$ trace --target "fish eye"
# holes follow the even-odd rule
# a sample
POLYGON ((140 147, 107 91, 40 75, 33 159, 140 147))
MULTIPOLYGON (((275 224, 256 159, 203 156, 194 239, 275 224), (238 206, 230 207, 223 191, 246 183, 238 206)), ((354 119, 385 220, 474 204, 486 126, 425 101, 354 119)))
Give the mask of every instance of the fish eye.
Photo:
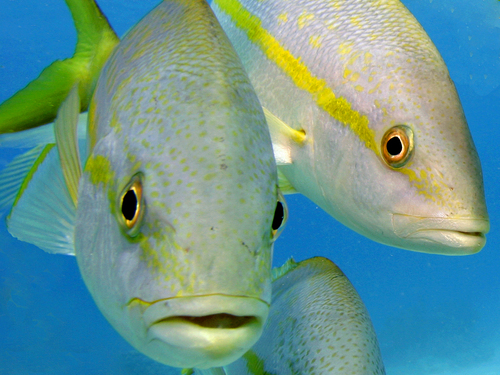
POLYGON ((142 186, 141 175, 138 174, 133 177, 121 195, 120 204, 121 223, 126 233, 133 237, 137 235, 139 231, 141 220, 143 216, 144 207, 143 196, 143 190, 142 186))
POLYGON ((388 130, 383 137, 381 143, 382 153, 384 160, 391 168, 398 168, 404 166, 409 160, 413 150, 413 133, 410 127, 403 125, 397 125, 388 130))
POLYGON ((285 226, 286 222, 288 218, 288 210, 286 202, 283 195, 278 188, 278 199, 271 228, 272 228, 272 240, 273 242, 278 238, 285 226))

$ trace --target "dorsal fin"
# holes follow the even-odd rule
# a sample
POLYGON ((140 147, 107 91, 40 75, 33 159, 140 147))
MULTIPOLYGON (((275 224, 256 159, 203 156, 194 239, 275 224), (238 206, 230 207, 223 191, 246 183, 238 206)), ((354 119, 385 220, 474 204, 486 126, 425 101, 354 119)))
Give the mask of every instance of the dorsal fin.
POLYGON ((298 264, 297 264, 293 258, 294 257, 291 257, 281 266, 273 268, 272 271, 272 281, 274 281, 281 277, 285 275, 292 270, 296 268, 298 264))

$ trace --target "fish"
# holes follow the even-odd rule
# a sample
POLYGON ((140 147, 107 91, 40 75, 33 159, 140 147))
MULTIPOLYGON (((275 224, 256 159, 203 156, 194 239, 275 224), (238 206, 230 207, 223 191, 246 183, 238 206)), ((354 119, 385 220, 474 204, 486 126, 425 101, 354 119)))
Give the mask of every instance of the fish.
POLYGON ((379 375, 386 374, 376 334, 367 310, 356 290, 339 267, 329 259, 322 257, 315 257, 296 263, 293 258, 274 271, 272 304, 264 332, 258 342, 238 360, 221 368, 192 371, 198 375, 292 375, 296 374, 379 375))
POLYGON ((301 193, 340 222, 362 235, 379 243, 419 252, 448 255, 464 255, 477 253, 485 246, 489 223, 480 161, 456 89, 443 59, 425 31, 406 7, 399 0, 303 0, 291 1, 213 0, 212 7, 223 28, 240 56, 265 111, 273 143, 281 189, 286 194, 301 193))
POLYGON ((1 145, 23 147, 40 143, 18 157, 0 175, 1 185, 7 187, 0 197, 3 205, 12 206, 7 218, 8 231, 16 238, 33 244, 50 253, 74 255, 83 279, 97 306, 118 333, 140 352, 157 361, 173 367, 206 368, 228 364, 244 354, 260 337, 271 304, 271 268, 273 245, 284 225, 287 215, 286 203, 278 190, 275 160, 264 114, 248 77, 237 55, 205 0, 170 0, 162 2, 133 27, 112 51, 98 78, 90 101, 87 124, 78 121, 82 102, 78 79, 60 106, 54 124, 2 135, 1 145))

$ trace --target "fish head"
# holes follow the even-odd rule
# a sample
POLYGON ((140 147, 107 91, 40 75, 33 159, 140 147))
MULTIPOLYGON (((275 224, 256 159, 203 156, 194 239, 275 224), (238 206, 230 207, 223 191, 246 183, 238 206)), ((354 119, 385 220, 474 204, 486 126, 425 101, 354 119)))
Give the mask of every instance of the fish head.
MULTIPOLYGON (((335 156, 334 173, 317 173, 319 183, 328 186, 326 179, 336 180, 334 189, 324 195, 333 194, 325 204, 349 226, 368 237, 385 244, 421 252, 451 255, 463 255, 477 253, 485 244, 485 236, 489 228, 480 161, 469 130, 459 97, 443 60, 428 37, 417 23, 408 33, 417 39, 413 42, 408 38, 406 47, 399 47, 387 41, 381 42, 378 48, 367 49, 360 41, 343 61, 337 80, 344 83, 338 92, 351 103, 354 120, 330 142, 349 146, 339 146, 344 154, 335 156)), ((316 155, 321 155, 320 147, 327 148, 324 140, 318 140, 324 144, 315 148, 316 155)))
POLYGON ((162 2, 121 41, 99 79, 89 112, 89 134, 94 143, 85 167, 79 190, 75 250, 82 275, 99 308, 119 333, 141 352, 158 361, 171 366, 205 368, 224 365, 238 358, 256 342, 262 331, 270 306, 272 249, 284 216, 284 201, 278 201, 276 169, 270 138, 260 104, 236 54, 205 2, 180 1, 162 2))

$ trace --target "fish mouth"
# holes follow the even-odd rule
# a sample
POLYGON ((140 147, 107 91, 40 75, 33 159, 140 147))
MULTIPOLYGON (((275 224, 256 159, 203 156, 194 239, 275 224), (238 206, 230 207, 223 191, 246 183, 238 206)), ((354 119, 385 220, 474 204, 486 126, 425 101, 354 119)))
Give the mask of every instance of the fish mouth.
POLYGON ((409 245, 404 247, 417 251, 428 253, 447 255, 467 255, 479 252, 484 246, 486 242, 485 234, 489 231, 490 224, 488 219, 476 218, 446 218, 438 217, 436 218, 422 217, 400 214, 393 214, 392 219, 394 233, 399 237, 409 241, 409 245))
POLYGON ((215 314, 197 317, 193 316, 175 316, 162 319, 154 323, 155 325, 167 323, 168 324, 179 322, 187 325, 190 324, 204 328, 231 329, 241 328, 242 327, 253 324, 257 318, 253 316, 239 316, 223 313, 215 314))
POLYGON ((168 353, 169 361, 165 361, 165 355, 161 354, 153 358, 171 366, 205 368, 223 366, 233 362, 251 348, 260 337, 269 311, 269 304, 259 299, 247 297, 218 295, 208 295, 210 296, 180 297, 156 301, 144 311, 143 318, 147 328, 147 344, 153 347, 155 352, 168 353))

